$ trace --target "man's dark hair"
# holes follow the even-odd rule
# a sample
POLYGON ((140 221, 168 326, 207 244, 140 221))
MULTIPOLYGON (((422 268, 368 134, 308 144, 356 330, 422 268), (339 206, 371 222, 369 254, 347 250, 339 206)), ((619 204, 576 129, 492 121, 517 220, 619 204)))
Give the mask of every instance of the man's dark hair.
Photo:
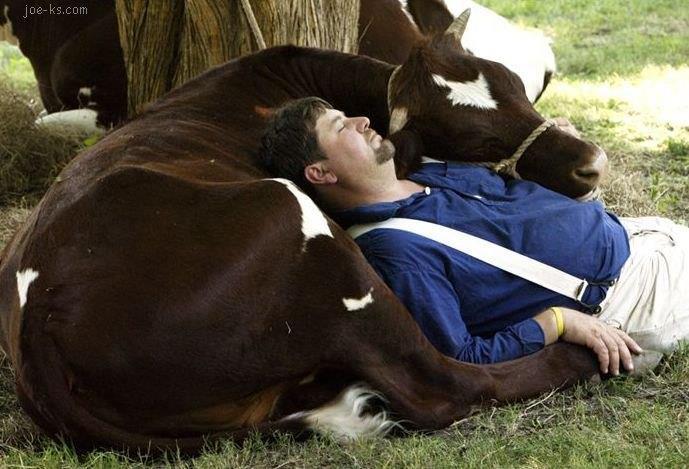
POLYGON ((317 97, 308 97, 291 101, 279 108, 271 118, 262 137, 259 152, 259 157, 262 164, 273 176, 290 179, 308 193, 312 194, 312 188, 304 176, 304 168, 308 165, 326 158, 319 147, 315 127, 317 119, 328 109, 332 109, 332 105, 317 97))

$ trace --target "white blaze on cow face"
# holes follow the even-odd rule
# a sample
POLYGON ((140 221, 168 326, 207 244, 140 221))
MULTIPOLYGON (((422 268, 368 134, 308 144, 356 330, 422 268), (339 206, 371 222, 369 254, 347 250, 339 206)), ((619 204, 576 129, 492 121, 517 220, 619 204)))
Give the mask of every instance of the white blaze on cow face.
POLYGON ((295 196, 300 206, 302 214, 302 231, 304 235, 304 240, 302 250, 306 250, 306 245, 309 240, 320 235, 328 236, 334 238, 328 224, 327 220, 321 211, 311 198, 304 193, 292 182, 286 179, 279 178, 271 179, 286 186, 291 193, 295 196))
POLYGON ((372 294, 373 288, 371 288, 366 295, 359 299, 355 298, 343 298, 342 300, 345 307, 348 311, 355 311, 360 310, 364 308, 368 305, 374 302, 372 294))
POLYGON ((460 82, 448 80, 437 74, 433 74, 433 79, 436 84, 443 88, 449 88, 447 98, 451 101, 453 106, 460 105, 471 106, 483 109, 497 109, 497 102, 492 98, 487 80, 483 74, 479 73, 478 78, 470 82, 460 82))
POLYGON ((23 308, 27 301, 28 290, 32 282, 38 279, 39 273, 30 268, 28 268, 21 272, 18 271, 16 274, 17 282, 17 287, 20 303, 20 308, 23 308))

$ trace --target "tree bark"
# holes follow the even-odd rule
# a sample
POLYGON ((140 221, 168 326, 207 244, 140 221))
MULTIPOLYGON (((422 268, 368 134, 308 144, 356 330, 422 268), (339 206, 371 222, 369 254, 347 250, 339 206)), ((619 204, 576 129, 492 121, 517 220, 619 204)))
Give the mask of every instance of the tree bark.
MULTIPOLYGON (((258 47, 240 0, 116 0, 119 32, 127 71, 130 116, 140 112, 146 104, 160 97, 168 90, 185 82, 213 66, 239 56, 257 51, 258 47)), ((267 47, 284 44, 318 47, 356 53, 357 45, 359 0, 249 0, 267 47)))
POLYGON ((184 8, 183 0, 152 1, 144 0, 116 0, 119 35, 127 71, 128 93, 128 107, 130 116, 140 112, 145 104, 161 96, 172 87, 177 65, 177 51, 184 8))
POLYGON ((174 86, 178 86, 213 66, 225 62, 234 56, 231 52, 229 41, 231 20, 230 15, 230 4, 236 2, 233 0, 192 0, 186 2, 183 18, 183 25, 179 48, 179 58, 174 82, 174 86))

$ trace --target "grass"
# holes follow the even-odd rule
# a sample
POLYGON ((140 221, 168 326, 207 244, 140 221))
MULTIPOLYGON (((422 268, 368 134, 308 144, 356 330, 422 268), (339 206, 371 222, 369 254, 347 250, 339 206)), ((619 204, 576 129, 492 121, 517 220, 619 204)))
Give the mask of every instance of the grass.
MULTIPOLYGON (((326 466, 367 467, 612 467, 686 467, 689 463, 689 348, 684 348, 665 360, 656 372, 642 378, 614 379, 599 385, 586 385, 540 397, 532 401, 482 411, 437 434, 374 440, 342 445, 321 436, 299 444, 286 437, 270 443, 252 440, 240 447, 227 443, 211 448, 195 459, 181 459, 173 453, 159 459, 101 451, 77 456, 67 446, 44 439, 18 407, 12 388, 12 373, 4 361, 0 367, 0 467, 136 467, 156 465, 183 467, 299 467, 326 466)), ((542 28, 552 37, 560 71, 537 107, 545 116, 567 115, 586 137, 597 142, 609 153, 612 173, 605 185, 605 199, 609 208, 624 216, 659 214, 687 222, 689 218, 689 68, 689 8, 684 0, 633 0, 626 2, 611 0, 567 0, 540 1, 484 0, 485 4, 520 24, 542 28)), ((33 200, 14 198, 0 212, 0 247, 28 213, 33 200)), ((26 75, 24 65, 14 62, 12 74, 18 73, 19 81, 26 75)))
POLYGON ((11 81, 14 88, 24 92, 31 92, 35 93, 34 102, 38 101, 36 86, 36 82, 33 71, 29 62, 21 53, 18 47, 9 44, 5 42, 0 42, 0 83, 11 81))

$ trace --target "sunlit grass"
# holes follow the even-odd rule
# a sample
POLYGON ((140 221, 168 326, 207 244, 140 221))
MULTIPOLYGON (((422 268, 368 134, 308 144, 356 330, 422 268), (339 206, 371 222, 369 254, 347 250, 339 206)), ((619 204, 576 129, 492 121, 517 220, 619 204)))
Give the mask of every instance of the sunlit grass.
POLYGON ((623 215, 640 215, 661 214, 686 222, 689 217, 689 93, 689 66, 674 67, 649 65, 636 74, 625 76, 613 75, 605 79, 558 77, 553 81, 538 108, 546 116, 564 115, 569 118, 586 138, 598 143, 607 152, 611 162, 610 176, 604 185, 606 189, 605 199, 611 208, 623 215))
POLYGON ((580 117, 588 121, 595 117, 597 124, 602 119, 612 125, 605 125, 618 140, 615 144, 626 142, 628 147, 633 147, 638 151, 659 151, 668 150, 668 142, 689 141, 689 66, 675 68, 667 66, 646 66, 639 75, 622 77, 616 76, 600 81, 590 81, 578 79, 557 79, 548 90, 547 98, 548 102, 557 104, 558 109, 562 109, 564 103, 579 102, 576 110, 580 117), (590 106, 586 106, 586 101, 590 101, 590 106))
POLYGON ((612 75, 634 75, 650 65, 666 65, 677 67, 689 64, 689 5, 686 0, 634 0, 630 1, 610 0, 481 0, 482 4, 494 9, 518 24, 540 28, 552 38, 559 71, 567 76, 605 79, 612 75))
POLYGON ((33 71, 29 62, 21 53, 18 47, 9 44, 5 42, 0 42, 0 82, 10 82, 14 88, 26 92, 37 92, 36 87, 36 82, 33 71))

